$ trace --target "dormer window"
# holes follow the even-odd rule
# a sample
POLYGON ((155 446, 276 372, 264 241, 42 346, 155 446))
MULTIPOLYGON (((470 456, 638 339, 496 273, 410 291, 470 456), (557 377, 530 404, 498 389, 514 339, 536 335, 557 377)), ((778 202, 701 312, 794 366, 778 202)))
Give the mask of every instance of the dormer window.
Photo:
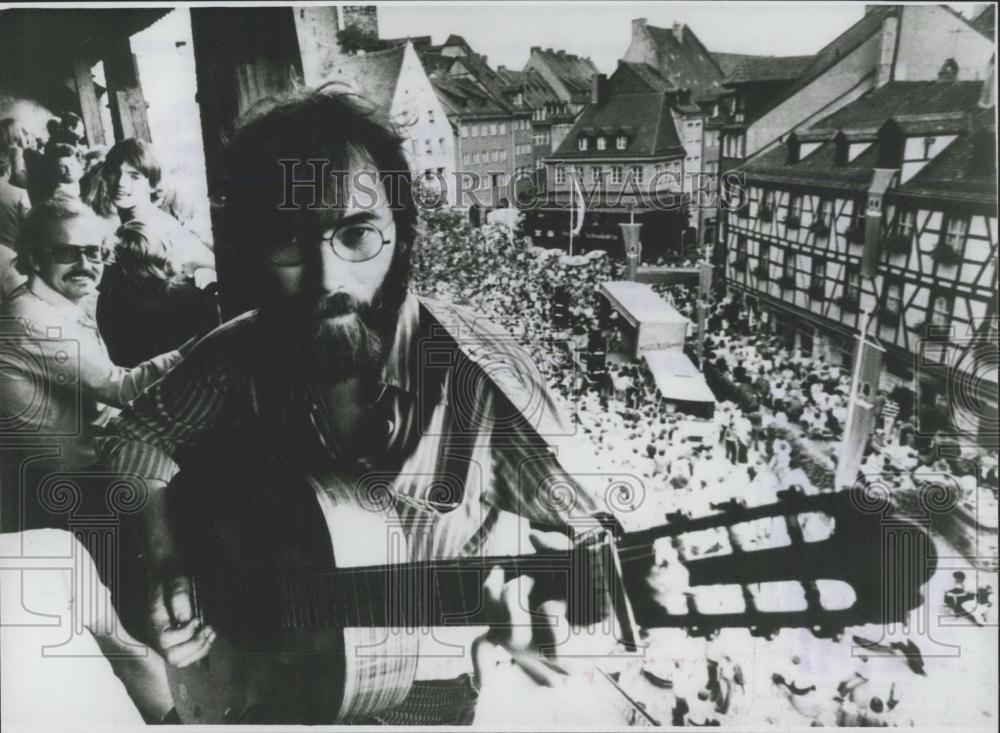
POLYGON ((599 136, 596 141, 596 149, 602 151, 606 149, 606 138, 603 136, 599 136))
POLYGON ((578 151, 588 151, 588 139, 585 137, 579 137, 578 140, 578 151))
POLYGON ((627 139, 625 135, 620 135, 616 137, 615 146, 617 150, 625 150, 627 143, 627 139))
POLYGON ((847 165, 849 161, 849 143, 845 135, 839 133, 834 141, 835 148, 834 153, 834 166, 843 167, 847 165))
POLYGON ((798 137, 794 134, 790 134, 787 139, 786 144, 786 163, 792 165, 798 163, 800 159, 801 146, 798 137))

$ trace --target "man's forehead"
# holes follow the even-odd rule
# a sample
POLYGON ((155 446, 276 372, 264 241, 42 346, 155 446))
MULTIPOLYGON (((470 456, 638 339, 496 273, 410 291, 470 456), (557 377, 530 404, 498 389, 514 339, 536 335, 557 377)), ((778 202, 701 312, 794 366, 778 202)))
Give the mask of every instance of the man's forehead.
POLYGON ((51 221, 44 229, 45 235, 49 244, 93 245, 102 243, 109 233, 109 227, 96 216, 79 216, 71 218, 51 221))

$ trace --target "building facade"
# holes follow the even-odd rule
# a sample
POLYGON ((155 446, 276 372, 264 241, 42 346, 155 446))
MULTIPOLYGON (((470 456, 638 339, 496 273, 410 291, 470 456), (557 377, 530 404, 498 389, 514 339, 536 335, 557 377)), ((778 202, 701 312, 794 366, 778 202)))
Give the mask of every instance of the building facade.
POLYGON ((784 337, 788 345, 848 368, 863 311, 872 314, 870 330, 887 350, 881 384, 913 415, 936 401, 950 408, 952 427, 968 434, 996 434, 997 407, 996 337, 997 269, 997 212, 993 92, 990 84, 943 80, 935 82, 889 82, 807 129, 791 134, 783 146, 753 156, 744 167, 746 182, 739 209, 725 213, 726 282, 758 304, 768 328, 784 337))

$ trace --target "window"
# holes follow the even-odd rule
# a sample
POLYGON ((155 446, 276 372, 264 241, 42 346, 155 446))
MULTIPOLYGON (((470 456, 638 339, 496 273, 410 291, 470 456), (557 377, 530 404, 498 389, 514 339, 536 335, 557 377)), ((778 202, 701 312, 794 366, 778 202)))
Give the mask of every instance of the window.
POLYGON ((810 296, 815 300, 823 300, 825 296, 826 268, 826 261, 818 257, 813 257, 810 284, 810 296))
POLYGON ((788 205, 788 217, 799 217, 801 210, 801 197, 795 193, 789 194, 788 205))
POLYGON ((928 311, 928 321, 927 325, 931 325, 941 327, 946 327, 950 325, 951 315, 951 302, 947 295, 940 293, 936 293, 931 295, 928 311))
POLYGON ((601 167, 597 166, 591 168, 591 182, 599 185, 602 181, 603 176, 601 167))
POLYGON ((493 151, 490 151, 490 161, 493 162, 497 162, 499 158, 499 151, 495 150, 491 150, 493 151))
POLYGON ((460 137, 465 138, 469 136, 469 129, 467 125, 462 125, 460 128, 460 137))
POLYGON ((489 124, 484 123, 480 125, 480 136, 484 137, 488 135, 489 131, 489 124))
POLYGON ((579 137, 578 140, 578 151, 588 151, 588 139, 585 137, 579 137))
POLYGON ((427 114, 428 116, 428 121, 433 124, 435 120, 433 110, 428 110, 427 114))
POLYGON ((470 154, 466 152, 462 154, 462 161, 463 165, 467 165, 471 163, 471 158, 470 154))
POLYGON ((635 183, 640 184, 644 182, 643 172, 643 168, 641 165, 631 166, 631 174, 634 179, 635 183))
POLYGON ((499 159, 502 161, 506 161, 508 158, 508 153, 507 149, 501 149, 499 152, 499 159))
POLYGON ((627 143, 627 139, 625 135, 621 135, 616 137, 615 146, 617 150, 625 150, 627 143))
POLYGON ((498 133, 502 135, 507 133, 506 132, 506 124, 504 123, 499 123, 498 128, 498 133))
POLYGON ((471 137, 478 137, 479 135, 479 129, 480 129, 478 125, 472 125, 471 128, 471 137))
POLYGON ((605 136, 599 136, 596 140, 596 149, 602 151, 606 149, 606 144, 607 142, 605 136))
POLYGON ((492 137, 493 136, 497 135, 498 130, 497 125, 496 123, 490 123, 489 126, 489 133, 492 137))
POLYGON ((909 237, 913 234, 915 223, 915 212, 911 210, 901 210, 899 213, 897 223, 897 233, 902 236, 909 237))
POLYGON ((431 154, 433 153, 432 144, 430 139, 426 139, 428 140, 425 140, 425 153, 427 154, 431 154))
POLYGON ((765 281, 770 277, 770 247, 768 243, 763 241, 759 243, 759 251, 758 262, 756 272, 758 279, 765 281))
POLYGON ((438 143, 439 141, 439 149, 442 151, 446 150, 445 149, 445 138, 441 137, 443 138, 439 138, 438 143))
POLYGON ((896 326, 899 322, 903 307, 902 296, 903 298, 903 285, 901 280, 895 279, 887 282, 885 286, 883 298, 883 309, 880 318, 881 325, 896 326))
POLYGON ((857 262, 848 262, 845 268, 845 279, 843 285, 843 298, 840 304, 844 310, 855 312, 859 309, 860 305, 861 283, 861 265, 857 262))
POLYGON ((566 172, 564 166, 557 166, 555 172, 555 180, 556 184, 565 184, 566 180, 566 172))
POLYGON ((621 166, 613 166, 611 169, 611 183, 616 184, 622 184, 622 176, 623 170, 621 166))
POLYGON ((733 269, 741 272, 746 270, 747 260, 747 238, 743 235, 737 235, 736 240, 736 249, 735 258, 733 262, 733 269))
POLYGON ((963 249, 968 225, 968 219, 954 217, 956 218, 948 218, 946 222, 945 231, 943 242, 956 253, 961 253, 963 249))

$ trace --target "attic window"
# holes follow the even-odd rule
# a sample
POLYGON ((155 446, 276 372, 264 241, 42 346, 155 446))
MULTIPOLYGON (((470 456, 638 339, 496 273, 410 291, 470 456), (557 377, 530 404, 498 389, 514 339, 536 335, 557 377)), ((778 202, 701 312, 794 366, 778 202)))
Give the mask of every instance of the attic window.
POLYGON ((834 164, 836 166, 842 167, 847 165, 849 161, 849 145, 845 136, 841 135, 835 139, 834 164))
POLYGON ((794 135, 790 135, 786 142, 786 163, 791 165, 799 162, 800 158, 800 144, 798 138, 794 135))
POLYGON ((578 151, 587 151, 589 143, 587 138, 581 136, 578 140, 578 151))
POLYGON ((625 150, 627 143, 627 139, 625 135, 620 135, 616 137, 615 146, 617 150, 625 150))
POLYGON ((607 146, 606 147, 607 139, 603 136, 599 136, 596 140, 596 150, 605 150, 607 146))

